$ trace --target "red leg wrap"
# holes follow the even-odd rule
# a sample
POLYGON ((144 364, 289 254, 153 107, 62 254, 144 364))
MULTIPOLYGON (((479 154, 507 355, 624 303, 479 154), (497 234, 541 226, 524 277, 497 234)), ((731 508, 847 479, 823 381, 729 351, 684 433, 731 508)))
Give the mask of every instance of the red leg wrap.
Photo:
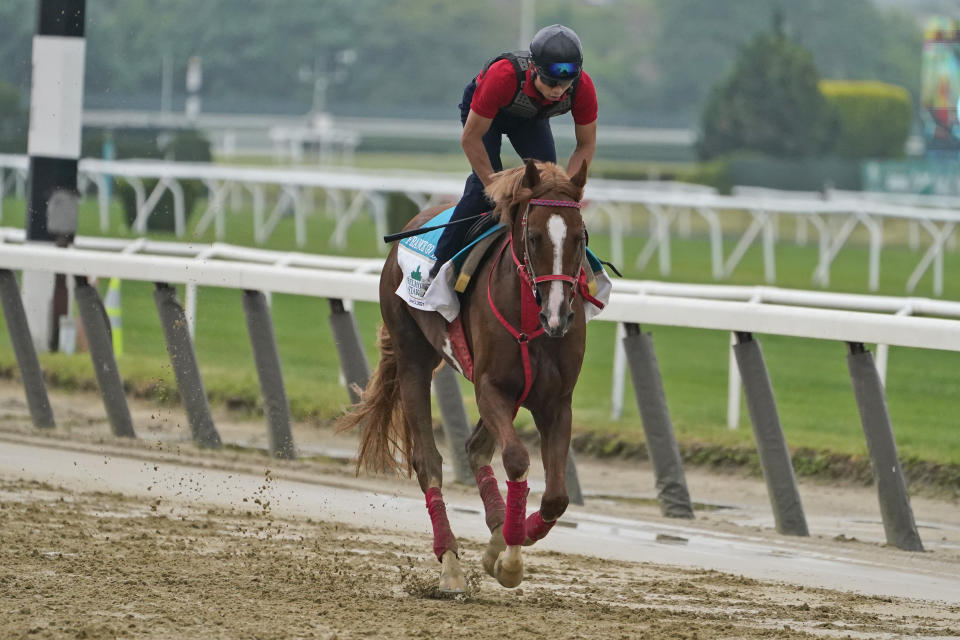
POLYGON ((546 522, 542 519, 541 512, 538 510, 528 517, 525 524, 526 536, 530 541, 536 541, 544 538, 557 522, 555 521, 546 522))
POLYGON ((503 524, 505 517, 505 504, 492 468, 489 464, 477 469, 475 476, 480 495, 484 506, 485 516, 487 526, 491 530, 503 524))
POLYGON ((502 531, 506 544, 512 546, 522 544, 526 537, 525 525, 526 509, 526 500, 529 491, 526 480, 515 482, 509 481, 506 482, 508 489, 507 494, 505 520, 502 531))
POLYGON ((441 560, 443 555, 446 551, 451 550, 456 554, 458 550, 456 540, 452 532, 447 516, 440 488, 432 487, 426 493, 426 504, 432 523, 434 538, 434 552, 438 560, 441 560))

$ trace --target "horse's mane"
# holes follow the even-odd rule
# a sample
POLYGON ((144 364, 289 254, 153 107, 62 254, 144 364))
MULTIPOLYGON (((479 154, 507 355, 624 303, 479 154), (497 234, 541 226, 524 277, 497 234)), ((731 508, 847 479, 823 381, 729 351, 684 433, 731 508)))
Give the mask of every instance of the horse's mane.
POLYGON ((573 184, 564 169, 555 163, 535 161, 540 174, 540 183, 532 189, 522 184, 526 169, 524 165, 499 172, 494 175, 491 184, 486 187, 485 192, 495 204, 493 215, 494 219, 507 225, 512 226, 515 205, 543 195, 549 192, 559 196, 579 201, 582 196, 582 189, 573 184))

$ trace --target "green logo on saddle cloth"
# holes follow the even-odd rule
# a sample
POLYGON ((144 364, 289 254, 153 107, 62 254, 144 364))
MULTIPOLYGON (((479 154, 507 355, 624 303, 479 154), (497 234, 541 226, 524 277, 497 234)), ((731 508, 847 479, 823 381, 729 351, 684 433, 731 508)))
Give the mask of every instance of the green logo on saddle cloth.
POLYGON ((407 278, 407 283, 409 295, 413 298, 422 299, 426 292, 427 288, 426 283, 424 283, 421 271, 421 266, 417 265, 416 269, 410 272, 407 278))

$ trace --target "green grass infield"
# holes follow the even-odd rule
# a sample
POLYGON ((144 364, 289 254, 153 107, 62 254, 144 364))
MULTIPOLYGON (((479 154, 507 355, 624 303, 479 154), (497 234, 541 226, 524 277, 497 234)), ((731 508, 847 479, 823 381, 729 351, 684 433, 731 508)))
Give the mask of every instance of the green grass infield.
MULTIPOLYGON (((806 458, 813 471, 833 454, 848 462, 867 460, 867 451, 846 366, 845 344, 759 334, 786 438, 792 451, 815 452, 806 458)), ((751 452, 754 439, 744 404, 738 429, 726 427, 728 333, 661 326, 643 326, 652 333, 673 424, 684 455, 691 459, 704 450, 751 452)), ((950 469, 955 475, 960 466, 960 374, 960 354, 934 350, 891 348, 886 385, 888 406, 902 459, 950 469)), ((289 295, 272 296, 274 324, 292 415, 325 423, 337 417, 348 405, 347 391, 339 384, 338 361, 329 325, 329 306, 325 300, 289 295)), ((211 401, 250 411, 260 411, 260 394, 239 291, 208 288, 199 290, 196 345, 201 372, 211 401)), ((622 418, 611 418, 612 358, 616 325, 596 320, 589 325, 587 355, 574 399, 574 435, 600 453, 642 449, 643 431, 628 378, 622 418)), ((117 361, 130 392, 171 403, 179 401, 149 283, 126 281, 121 284, 125 352, 117 361)), ((689 238, 672 240, 672 273, 665 279, 656 270, 656 259, 641 272, 632 263, 646 239, 646 217, 635 212, 634 232, 626 240, 627 263, 621 266, 625 277, 711 283, 708 241, 696 226, 689 238)), ((381 255, 370 220, 359 221, 350 231, 347 250, 339 252, 328 243, 334 220, 319 212, 308 217, 308 247, 296 247, 292 218, 283 218, 270 238, 267 248, 369 257, 381 255)), ((799 246, 785 239, 776 250, 776 286, 817 290, 810 280, 817 258, 815 245, 799 246)), ((95 379, 88 355, 41 354, 41 361, 50 382, 64 388, 95 389, 95 379)), ((856 239, 833 262, 830 291, 867 293, 867 247, 856 239)), ((882 253, 880 294, 905 296, 905 281, 922 254, 894 240, 882 253)), ((89 197, 81 202, 80 235, 132 237, 114 204, 110 234, 100 233, 96 200, 89 197)), ((376 363, 375 330, 380 320, 378 306, 359 302, 354 309, 371 365, 376 363)), ((229 213, 226 242, 254 247, 252 212, 229 213)), ((728 283, 763 284, 762 256, 757 246, 750 249, 728 283)), ((960 299, 960 254, 947 253, 945 299, 960 299)), ((24 201, 10 198, 4 202, 2 226, 24 228, 24 201)), ((10 339, 0 341, 0 369, 10 376, 18 375, 10 339)), ((600 256, 609 257, 609 239, 600 226, 591 229, 591 246, 600 256)), ((468 413, 475 418, 476 406, 469 383, 462 382, 468 413)), ((748 224, 731 212, 725 226, 732 232, 748 224)), ((932 296, 929 273, 914 295, 932 296)), ((520 412, 518 428, 532 430, 530 415, 520 412)), ((729 254, 737 238, 729 235, 724 250, 729 254)), ((204 235, 193 240, 213 242, 212 229, 204 235)), ((157 239, 177 240, 170 235, 150 234, 157 239)))

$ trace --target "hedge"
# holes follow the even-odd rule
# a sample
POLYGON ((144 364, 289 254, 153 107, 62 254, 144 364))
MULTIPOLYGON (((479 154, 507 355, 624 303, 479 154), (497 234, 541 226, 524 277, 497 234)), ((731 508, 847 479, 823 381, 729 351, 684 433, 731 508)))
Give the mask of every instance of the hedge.
POLYGON ((839 118, 840 124, 839 136, 833 149, 835 155, 848 158, 895 158, 903 156, 912 118, 912 103, 910 95, 905 88, 878 82, 821 81, 820 86, 821 91, 839 118))

